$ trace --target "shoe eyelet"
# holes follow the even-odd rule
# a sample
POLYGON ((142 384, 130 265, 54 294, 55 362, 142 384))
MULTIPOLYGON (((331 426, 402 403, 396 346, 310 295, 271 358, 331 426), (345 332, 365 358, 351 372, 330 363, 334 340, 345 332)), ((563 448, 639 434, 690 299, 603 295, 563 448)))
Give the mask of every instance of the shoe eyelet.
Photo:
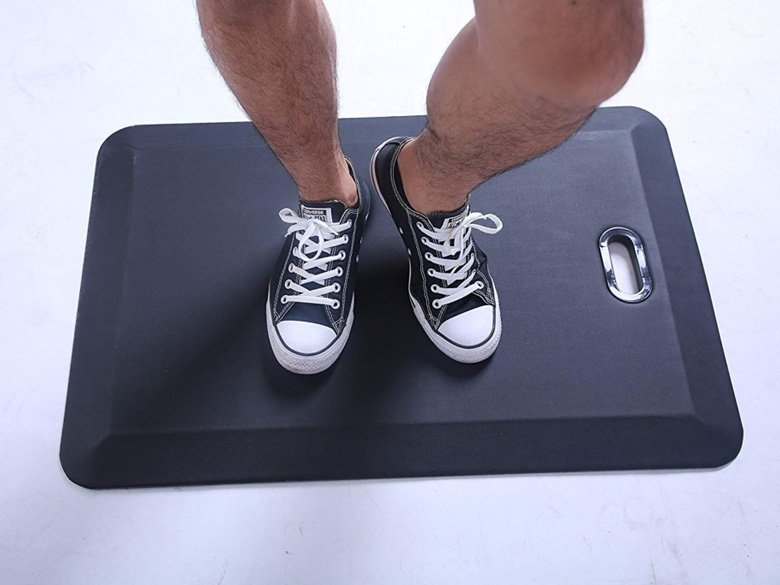
POLYGON ((428 245, 430 241, 429 240, 427 237, 422 237, 421 240, 422 243, 428 245))
POLYGON ((428 260, 430 261, 433 257, 432 253, 428 252, 426 252, 424 256, 426 260, 428 260))
POLYGON ((349 237, 350 236, 346 235, 344 236, 343 237, 343 243, 345 244, 349 243, 349 237))
POLYGON ((331 305, 334 310, 338 310, 342 304, 337 300, 331 305))
POLYGON ((484 283, 481 281, 477 281, 477 288, 481 290, 482 289, 484 288, 484 283))
POLYGON ((338 257, 339 259, 343 260, 346 258, 346 254, 343 250, 339 252, 338 257))
POLYGON ((334 283, 334 291, 335 293, 339 293, 341 290, 341 285, 338 283, 334 283))
POLYGON ((429 268, 427 271, 427 274, 432 277, 434 276, 434 272, 435 272, 433 268, 429 268))
POLYGON ((284 284, 285 289, 290 289, 291 287, 292 281, 291 279, 287 279, 284 284))
POLYGON ((288 266, 288 271, 291 272, 292 272, 294 268, 294 264, 292 263, 291 262, 288 266))
POLYGON ((432 292, 437 293, 439 290, 439 286, 436 284, 432 284, 430 288, 432 292))
POLYGON ((347 221, 347 227, 350 228, 352 227, 353 223, 351 219, 347 221))
POLYGON ((343 269, 340 267, 339 266, 336 270, 336 276, 340 276, 339 277, 343 275, 343 269))
POLYGON ((281 304, 283 304, 284 305, 288 303, 288 297, 285 295, 283 295, 280 299, 281 304))
POLYGON ((431 304, 434 309, 439 309, 441 306, 440 301, 439 303, 438 299, 433 301, 432 302, 431 304))
POLYGON ((423 225, 419 220, 418 222, 417 220, 416 225, 418 229, 423 229, 424 226, 423 225))

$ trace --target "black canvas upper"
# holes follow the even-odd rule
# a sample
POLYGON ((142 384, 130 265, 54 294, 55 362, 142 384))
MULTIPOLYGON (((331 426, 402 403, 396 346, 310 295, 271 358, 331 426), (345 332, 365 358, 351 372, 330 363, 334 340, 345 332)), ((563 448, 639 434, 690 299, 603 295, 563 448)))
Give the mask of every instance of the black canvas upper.
POLYGON ((440 228, 447 224, 453 227, 459 224, 470 212, 469 200, 460 209, 450 212, 439 212, 426 215, 415 211, 409 204, 403 189, 397 158, 402 147, 410 138, 398 137, 387 141, 377 154, 374 163, 374 171, 377 185, 406 246, 411 266, 409 291, 424 310, 426 319, 435 331, 439 325, 450 318, 475 308, 486 305, 496 307, 495 294, 486 256, 474 241, 473 246, 476 271, 474 281, 482 281, 484 287, 459 300, 436 309, 431 304, 434 299, 442 296, 431 292, 431 284, 445 285, 442 280, 429 276, 427 271, 431 268, 441 272, 441 267, 425 259, 426 251, 438 257, 442 255, 423 245, 420 240, 426 235, 419 230, 418 223, 430 230, 434 227, 440 228))
MULTIPOLYGON (((334 269, 340 266, 343 270, 342 276, 325 280, 322 284, 313 282, 303 286, 310 289, 316 289, 338 281, 341 286, 340 292, 325 295, 329 298, 337 298, 341 305, 337 308, 325 305, 297 302, 282 303, 281 298, 286 294, 295 294, 285 290, 284 282, 289 278, 295 282, 300 282, 301 277, 288 271, 290 263, 299 267, 305 262, 291 253, 298 243, 294 234, 289 235, 285 239, 269 283, 269 298, 274 327, 282 320, 304 321, 331 327, 339 335, 344 328, 352 306, 357 273, 357 260, 368 214, 370 209, 370 194, 365 184, 358 176, 349 162, 348 166, 357 186, 358 202, 355 207, 347 207, 342 201, 334 200, 325 202, 300 200, 298 212, 300 217, 314 217, 325 219, 329 212, 332 221, 340 223, 352 222, 351 227, 340 234, 349 236, 349 241, 345 244, 330 249, 326 255, 335 255, 342 250, 347 254, 343 260, 334 260, 325 265, 322 271, 334 269)), ((320 272, 316 268, 313 273, 320 272)))

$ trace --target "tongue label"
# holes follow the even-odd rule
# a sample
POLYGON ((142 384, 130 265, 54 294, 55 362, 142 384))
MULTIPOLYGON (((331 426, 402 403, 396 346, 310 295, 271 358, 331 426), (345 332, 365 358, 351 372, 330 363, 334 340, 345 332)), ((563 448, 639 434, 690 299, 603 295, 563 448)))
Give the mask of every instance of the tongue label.
POLYGON ((331 209, 326 207, 327 208, 311 208, 301 204, 301 217, 308 219, 315 219, 323 221, 329 223, 333 223, 332 218, 331 209))
POLYGON ((442 229, 450 229, 455 227, 461 224, 465 217, 467 213, 468 209, 464 209, 461 213, 456 216, 452 217, 446 218, 442 225, 442 229))

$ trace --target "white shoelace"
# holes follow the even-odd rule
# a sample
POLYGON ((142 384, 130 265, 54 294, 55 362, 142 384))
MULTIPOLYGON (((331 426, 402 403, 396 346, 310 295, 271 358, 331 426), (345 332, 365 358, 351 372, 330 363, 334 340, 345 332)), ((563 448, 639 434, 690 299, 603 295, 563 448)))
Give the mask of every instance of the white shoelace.
POLYGON ((472 212, 467 215, 460 224, 452 228, 435 228, 429 231, 421 222, 417 222, 417 227, 426 236, 421 239, 423 244, 435 251, 441 253, 441 258, 427 251, 424 256, 428 261, 440 266, 442 270, 428 269, 428 275, 433 278, 446 282, 446 287, 433 284, 430 291, 443 296, 432 301, 432 306, 436 309, 461 299, 477 290, 484 288, 484 282, 475 279, 476 269, 471 230, 475 229, 487 234, 494 234, 501 230, 504 225, 496 215, 472 212), (494 227, 476 223, 481 220, 490 220, 494 227), (455 286, 451 285, 460 282, 455 286))
POLYGON ((291 209, 285 208, 278 213, 284 223, 292 224, 285 235, 295 234, 298 244, 293 248, 292 255, 304 261, 300 267, 290 262, 287 270, 301 277, 298 283, 288 278, 284 284, 285 288, 298 294, 287 294, 281 297, 282 304, 293 302, 328 305, 335 309, 339 309, 340 301, 326 296, 331 293, 340 293, 341 287, 337 281, 324 287, 325 280, 342 276, 344 270, 340 267, 326 271, 325 266, 335 260, 343 260, 347 256, 343 250, 334 255, 332 249, 347 244, 349 240, 349 235, 338 235, 352 226, 352 220, 342 223, 331 223, 312 218, 303 218, 291 209), (311 283, 323 285, 319 288, 309 289, 302 286, 311 283), (318 272, 311 272, 317 268, 318 272))

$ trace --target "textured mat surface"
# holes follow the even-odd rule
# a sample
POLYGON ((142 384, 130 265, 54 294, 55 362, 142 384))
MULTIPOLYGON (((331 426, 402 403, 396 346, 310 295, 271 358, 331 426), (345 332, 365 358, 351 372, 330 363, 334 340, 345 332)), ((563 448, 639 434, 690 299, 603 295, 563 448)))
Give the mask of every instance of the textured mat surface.
MULTIPOLYGON (((635 107, 600 109, 577 135, 549 155, 494 178, 474 192, 472 209, 499 214, 506 227, 495 237, 476 236, 489 257, 500 294, 505 334, 494 358, 477 366, 454 363, 436 350, 413 317, 406 292, 406 253, 383 207, 375 204, 361 254, 354 329, 345 351, 333 369, 313 377, 294 376, 276 364, 268 344, 264 316, 267 280, 285 231, 276 214, 281 207, 295 206, 293 182, 249 123, 146 126, 126 128, 106 139, 98 158, 61 449, 62 468, 75 483, 94 488, 235 482, 719 466, 733 459, 741 446, 742 430, 701 263, 666 132, 658 119, 635 107), (626 226, 640 235, 653 281, 652 295, 637 304, 623 303, 608 291, 598 247, 599 235, 612 226, 626 226)), ((388 136, 418 132, 424 117, 344 119, 340 127, 345 150, 368 183, 368 162, 374 147, 388 136)))

